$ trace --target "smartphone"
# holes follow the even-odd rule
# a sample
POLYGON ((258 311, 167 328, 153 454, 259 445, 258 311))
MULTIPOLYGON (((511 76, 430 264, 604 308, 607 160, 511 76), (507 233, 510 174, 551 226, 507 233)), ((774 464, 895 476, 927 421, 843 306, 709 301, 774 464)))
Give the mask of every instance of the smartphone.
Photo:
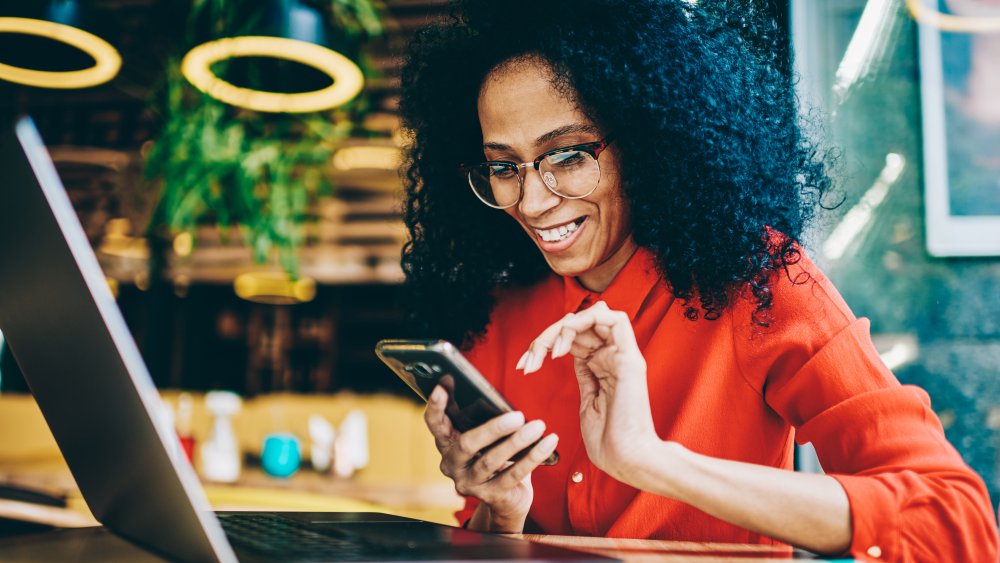
MULTIPOLYGON (((436 385, 440 385, 448 391, 448 402, 445 412, 458 432, 465 432, 514 409, 501 395, 451 343, 443 340, 383 340, 377 343, 375 351, 378 357, 419 396, 426 402, 436 385)), ((555 465, 559 459, 558 451, 554 451, 542 465, 555 465)), ((519 459, 530 450, 531 445, 512 457, 512 461, 519 459)))

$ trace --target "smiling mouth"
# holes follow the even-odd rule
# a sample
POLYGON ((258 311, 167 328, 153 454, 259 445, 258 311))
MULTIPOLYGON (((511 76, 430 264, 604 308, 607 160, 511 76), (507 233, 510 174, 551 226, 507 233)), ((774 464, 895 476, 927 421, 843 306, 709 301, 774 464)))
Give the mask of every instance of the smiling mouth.
POLYGON ((565 240, 572 236, 587 217, 581 217, 572 221, 547 229, 533 229, 537 236, 545 242, 553 243, 565 240))

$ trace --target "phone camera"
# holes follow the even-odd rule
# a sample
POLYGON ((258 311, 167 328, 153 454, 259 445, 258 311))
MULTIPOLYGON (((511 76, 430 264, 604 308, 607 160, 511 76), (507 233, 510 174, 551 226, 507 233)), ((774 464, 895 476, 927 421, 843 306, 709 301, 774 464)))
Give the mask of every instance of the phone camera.
POLYGON ((423 362, 417 362, 404 368, 409 372, 420 377, 429 379, 434 377, 434 370, 427 364, 423 362))

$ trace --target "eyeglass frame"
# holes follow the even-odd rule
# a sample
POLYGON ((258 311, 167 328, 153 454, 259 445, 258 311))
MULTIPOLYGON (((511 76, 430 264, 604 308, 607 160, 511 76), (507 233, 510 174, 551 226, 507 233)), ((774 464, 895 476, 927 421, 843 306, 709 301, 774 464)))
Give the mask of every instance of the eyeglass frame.
POLYGON ((536 157, 533 161, 518 163, 513 161, 497 160, 490 160, 470 165, 465 163, 459 166, 475 196, 483 203, 489 207, 502 210, 515 206, 523 200, 525 175, 521 175, 521 170, 531 166, 539 175, 543 185, 552 193, 564 199, 572 200, 585 198, 594 193, 600 185, 600 181, 586 194, 575 196, 568 196, 558 192, 553 188, 541 177, 540 166, 541 162, 550 156, 567 152, 576 151, 584 152, 592 156, 597 163, 600 171, 599 157, 614 139, 614 135, 609 135, 600 140, 567 146, 554 149, 545 152, 536 157), (503 165, 515 167, 519 185, 519 193, 517 199, 511 204, 504 206, 500 206, 489 203, 483 198, 472 184, 471 174, 474 168, 493 165, 503 165))

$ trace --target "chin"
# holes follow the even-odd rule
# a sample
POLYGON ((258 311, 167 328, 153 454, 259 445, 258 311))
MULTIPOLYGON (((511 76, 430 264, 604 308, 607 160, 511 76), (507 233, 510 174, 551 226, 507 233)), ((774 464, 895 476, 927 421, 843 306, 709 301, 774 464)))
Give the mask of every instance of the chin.
POLYGON ((590 268, 582 266, 574 261, 553 260, 552 258, 546 255, 545 258, 551 270, 558 275, 566 277, 577 277, 587 272, 590 268))

